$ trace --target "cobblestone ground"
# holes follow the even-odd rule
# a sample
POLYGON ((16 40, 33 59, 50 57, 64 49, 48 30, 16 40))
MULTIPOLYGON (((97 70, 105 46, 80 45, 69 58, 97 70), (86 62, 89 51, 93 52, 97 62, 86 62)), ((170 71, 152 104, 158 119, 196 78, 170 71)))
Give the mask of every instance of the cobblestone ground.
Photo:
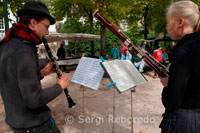
MULTIPOLYGON (((110 83, 109 79, 105 78, 102 79, 100 87, 97 91, 86 87, 82 88, 77 84, 71 82, 68 88, 74 101, 78 104, 74 109, 69 109, 65 95, 63 93, 47 105, 51 108, 53 117, 54 117, 57 124, 62 133, 127 133, 131 133, 132 129, 136 133, 158 133, 161 131, 158 127, 160 122, 162 118, 161 116, 164 111, 161 101, 161 96, 162 86, 158 78, 153 80, 153 72, 148 72, 144 74, 148 82, 136 87, 136 91, 132 93, 133 125, 131 129, 131 91, 129 90, 122 93, 120 95, 114 87, 108 88, 106 87, 110 83), (115 95, 115 101, 114 98, 114 93, 115 95)), ((13 133, 5 123, 5 116, 3 104, 1 97, 0 100, 0 133, 13 133)), ((56 81, 56 76, 57 75, 53 74, 46 77, 41 81, 43 88, 53 85, 56 81)), ((74 71, 70 71, 72 72, 66 74, 71 81, 74 71)))

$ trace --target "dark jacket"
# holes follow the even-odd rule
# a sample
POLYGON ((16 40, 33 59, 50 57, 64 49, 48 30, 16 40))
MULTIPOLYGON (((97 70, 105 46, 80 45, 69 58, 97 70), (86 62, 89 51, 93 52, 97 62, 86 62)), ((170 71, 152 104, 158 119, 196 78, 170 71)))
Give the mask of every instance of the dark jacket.
POLYGON ((61 48, 58 48, 57 55, 59 59, 65 59, 65 49, 63 47, 59 47, 61 48))
POLYGON ((38 58, 36 45, 30 42, 17 38, 11 38, 8 43, 3 43, 0 47, 0 89, 5 108, 6 118, 6 123, 12 127, 17 129, 28 128, 38 126, 45 122, 51 117, 51 113, 50 109, 45 105, 58 96, 62 91, 61 87, 57 84, 51 87, 44 89, 41 88, 40 78, 40 72, 38 64, 38 58))
POLYGON ((163 104, 165 107, 167 112, 173 112, 178 109, 180 108, 191 109, 196 108, 200 108, 200 32, 195 32, 197 33, 188 34, 183 37, 174 47, 172 51, 171 60, 170 58, 171 64, 169 71, 170 73, 169 79, 167 87, 164 87, 162 94, 162 100, 163 104))

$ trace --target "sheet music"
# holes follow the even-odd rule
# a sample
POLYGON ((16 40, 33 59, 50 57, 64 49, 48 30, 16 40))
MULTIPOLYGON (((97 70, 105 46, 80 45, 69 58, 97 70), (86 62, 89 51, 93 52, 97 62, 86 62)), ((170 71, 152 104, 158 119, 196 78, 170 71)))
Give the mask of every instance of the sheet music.
POLYGON ((99 86, 99 85, 104 73, 104 71, 100 63, 102 61, 99 59, 92 58, 86 57, 82 57, 80 61, 74 74, 72 78, 72 82, 74 82, 81 85, 86 86, 93 89, 97 90, 99 86))
POLYGON ((131 88, 146 82, 148 81, 139 73, 137 69, 132 63, 130 60, 112 60, 114 61, 110 61, 104 62, 102 64, 104 68, 105 68, 113 82, 116 82, 116 86, 118 90, 120 93, 125 91, 131 88))

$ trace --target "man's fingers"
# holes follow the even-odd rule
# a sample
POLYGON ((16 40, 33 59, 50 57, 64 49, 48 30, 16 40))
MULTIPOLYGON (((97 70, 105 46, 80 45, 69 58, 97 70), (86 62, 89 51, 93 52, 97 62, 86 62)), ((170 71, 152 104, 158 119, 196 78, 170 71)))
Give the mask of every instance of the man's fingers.
POLYGON ((47 57, 46 58, 48 62, 48 63, 52 61, 47 57))

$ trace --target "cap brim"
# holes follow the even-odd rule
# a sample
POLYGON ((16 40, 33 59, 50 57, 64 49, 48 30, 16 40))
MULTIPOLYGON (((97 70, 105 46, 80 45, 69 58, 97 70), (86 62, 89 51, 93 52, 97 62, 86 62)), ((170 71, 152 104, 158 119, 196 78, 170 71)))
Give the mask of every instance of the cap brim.
POLYGON ((50 24, 52 25, 55 24, 55 20, 51 15, 47 14, 44 13, 37 10, 29 9, 22 9, 18 11, 17 14, 19 17, 26 15, 34 15, 35 16, 48 18, 50 20, 50 24))

